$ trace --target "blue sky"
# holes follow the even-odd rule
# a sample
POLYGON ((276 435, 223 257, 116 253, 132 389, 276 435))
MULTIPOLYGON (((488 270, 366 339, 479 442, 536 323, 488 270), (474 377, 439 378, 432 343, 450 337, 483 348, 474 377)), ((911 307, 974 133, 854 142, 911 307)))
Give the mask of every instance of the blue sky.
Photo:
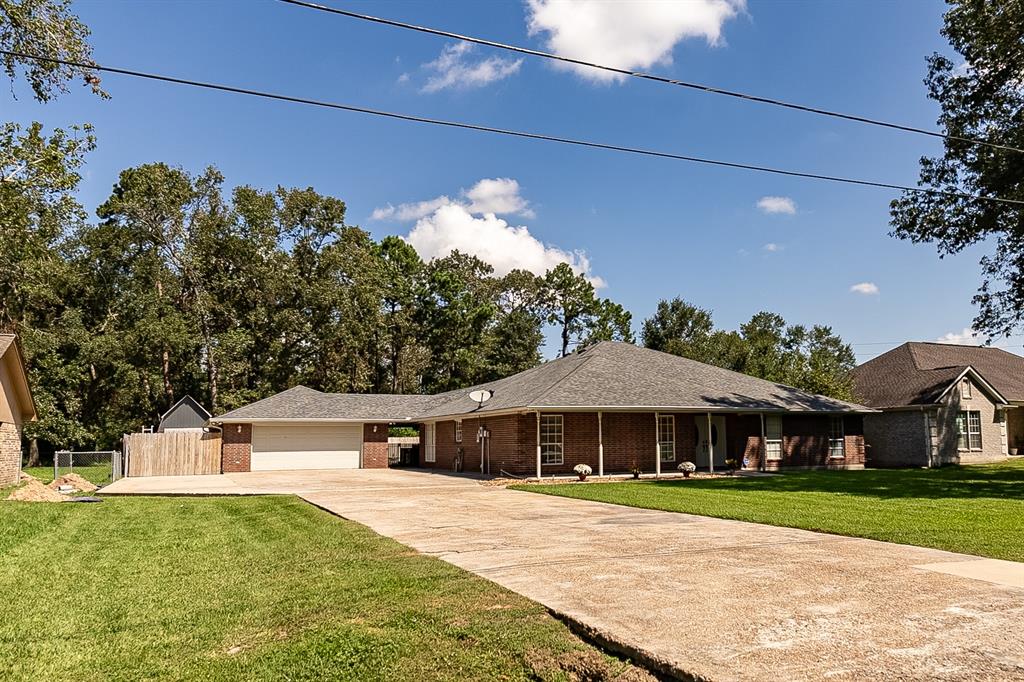
MULTIPOLYGON (((600 292, 632 310, 637 327, 661 299, 679 296, 713 310, 717 325, 732 329, 760 310, 778 311, 790 322, 831 324, 864 359, 904 340, 932 340, 970 326, 982 247, 940 261, 933 246, 898 242, 887 235, 889 191, 828 184, 432 127, 105 75, 103 84, 113 98, 104 102, 78 87, 55 103, 37 105, 20 86, 17 101, 3 98, 4 118, 61 127, 86 120, 95 124, 99 147, 90 157, 80 197, 91 212, 108 194, 121 168, 159 160, 197 172, 213 163, 232 185, 313 187, 346 200, 349 220, 378 237, 401 233, 428 256, 454 243, 496 258, 500 268, 519 262, 533 268, 565 256, 605 285, 600 292), (763 197, 787 197, 796 210, 769 214, 757 207, 763 197), (448 206, 400 208, 445 196, 448 206), (877 294, 850 291, 862 282, 877 286, 877 294)), ((450 41, 271 2, 78 2, 73 7, 91 28, 98 63, 409 113, 799 170, 910 184, 917 180, 917 158, 941 149, 932 139, 639 81, 604 82, 540 61, 478 47, 463 52, 450 41)), ((549 50, 552 37, 601 61, 650 59, 661 40, 668 46, 655 63, 631 65, 665 75, 933 129, 938 108, 924 97, 925 55, 950 50, 940 36, 941 2, 749 2, 743 8, 720 0, 693 3, 693 15, 667 20, 632 10, 611 19, 616 41, 600 34, 602 17, 583 7, 567 14, 514 2, 396 2, 337 2, 340 7, 549 50), (537 17, 541 30, 529 32, 529 16, 537 17)))

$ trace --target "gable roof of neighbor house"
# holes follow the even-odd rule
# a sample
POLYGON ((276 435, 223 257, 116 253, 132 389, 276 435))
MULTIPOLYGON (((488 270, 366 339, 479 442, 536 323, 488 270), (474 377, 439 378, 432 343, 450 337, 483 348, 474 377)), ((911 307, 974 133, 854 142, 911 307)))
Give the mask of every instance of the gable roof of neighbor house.
POLYGON ((922 342, 907 342, 855 368, 854 375, 856 396, 867 405, 878 408, 935 404, 955 380, 968 370, 972 371, 999 394, 997 398, 1013 402, 1024 401, 1024 358, 998 348, 922 342))
POLYGON ((162 432, 168 429, 202 428, 211 415, 201 404, 187 394, 176 403, 161 416, 158 431, 162 432))
POLYGON ((28 379, 24 356, 16 336, 12 334, 0 334, 0 362, 9 362, 8 367, 13 366, 12 378, 16 384, 15 389, 20 395, 19 404, 22 409, 22 418, 33 422, 37 417, 36 407, 28 379), (8 361, 13 358, 13 362, 8 361))
POLYGON ((786 411, 836 413, 873 411, 863 406, 808 393, 794 388, 672 355, 620 342, 601 342, 591 347, 499 380, 432 396, 327 394, 300 386, 221 416, 214 421, 230 421, 284 419, 302 420, 329 419, 411 421, 472 414, 532 409, 562 410, 607 409, 629 410, 786 411), (481 407, 468 396, 473 388, 490 390, 493 396, 481 407))

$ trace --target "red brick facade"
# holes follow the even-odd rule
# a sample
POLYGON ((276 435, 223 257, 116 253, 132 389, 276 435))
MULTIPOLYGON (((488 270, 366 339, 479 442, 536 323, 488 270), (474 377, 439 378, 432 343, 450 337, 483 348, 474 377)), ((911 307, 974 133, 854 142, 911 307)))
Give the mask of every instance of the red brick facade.
MULTIPOLYGON (((421 448, 420 466, 454 471, 457 458, 461 457, 461 471, 480 472, 480 445, 477 441, 477 430, 483 424, 490 432, 490 473, 497 475, 502 471, 519 475, 536 476, 536 415, 531 413, 462 420, 462 443, 455 442, 455 421, 437 422, 435 440, 436 462, 426 462, 421 448)), ((779 464, 772 462, 768 468, 789 468, 839 466, 858 469, 864 465, 864 447, 862 417, 853 415, 844 417, 846 456, 841 460, 829 460, 830 417, 825 415, 786 415, 782 417, 783 459, 779 464)), ((656 413, 626 413, 604 412, 602 423, 605 474, 626 472, 636 466, 646 473, 656 472, 656 413)), ((542 465, 542 475, 569 474, 577 464, 586 463, 598 474, 598 413, 568 413, 563 413, 563 463, 555 465, 542 465)), ((729 414, 726 419, 726 456, 745 463, 745 468, 755 470, 762 467, 761 416, 729 414)), ((688 413, 675 413, 675 455, 673 460, 661 462, 661 472, 673 474, 681 461, 696 461, 697 431, 695 420, 705 416, 688 413)), ((421 443, 427 443, 421 431, 421 443)))
POLYGON ((388 468, 388 424, 363 424, 362 468, 388 468))
POLYGON ((252 429, 251 424, 225 424, 222 431, 222 473, 250 472, 252 429))

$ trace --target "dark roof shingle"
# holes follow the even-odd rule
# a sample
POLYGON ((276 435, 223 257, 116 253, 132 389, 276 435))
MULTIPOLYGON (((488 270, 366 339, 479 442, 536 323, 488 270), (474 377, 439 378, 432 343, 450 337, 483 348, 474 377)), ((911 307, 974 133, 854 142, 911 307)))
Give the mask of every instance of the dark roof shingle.
POLYGON ((730 411, 866 412, 871 408, 802 391, 798 389, 626 343, 602 342, 589 348, 493 382, 431 396, 331 394, 298 387, 228 413, 217 419, 304 419, 417 420, 520 409, 556 408, 658 409, 730 411), (491 390, 492 396, 482 407, 468 397, 473 388, 491 390))
POLYGON ((970 366, 1009 401, 1024 401, 1024 358, 997 348, 921 342, 907 342, 859 366, 854 370, 855 390, 858 399, 868 406, 879 408, 933 404, 954 379, 970 366))

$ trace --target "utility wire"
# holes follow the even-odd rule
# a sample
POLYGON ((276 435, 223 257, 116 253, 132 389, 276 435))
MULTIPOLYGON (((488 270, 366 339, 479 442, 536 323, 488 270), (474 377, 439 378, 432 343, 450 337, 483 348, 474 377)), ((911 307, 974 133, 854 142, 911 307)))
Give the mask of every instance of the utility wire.
POLYGON ((690 89, 712 94, 721 95, 794 110, 943 139, 985 146, 996 149, 1024 153, 1024 149, 967 137, 946 134, 931 130, 789 102, 677 79, 595 63, 519 46, 379 17, 300 0, 278 0, 283 3, 398 28, 469 42, 494 48, 596 69, 618 74, 690 89))
POLYGON ((970 194, 956 191, 934 189, 782 169, 743 163, 718 160, 654 150, 583 140, 441 119, 437 119, 346 104, 305 98, 214 83, 198 81, 122 68, 36 55, 16 51, 0 50, 0 54, 24 59, 59 64, 134 77, 256 97, 346 111, 400 120, 501 135, 625 153, 785 176, 880 188, 978 201, 985 201, 1024 207, 1024 200, 970 194))

